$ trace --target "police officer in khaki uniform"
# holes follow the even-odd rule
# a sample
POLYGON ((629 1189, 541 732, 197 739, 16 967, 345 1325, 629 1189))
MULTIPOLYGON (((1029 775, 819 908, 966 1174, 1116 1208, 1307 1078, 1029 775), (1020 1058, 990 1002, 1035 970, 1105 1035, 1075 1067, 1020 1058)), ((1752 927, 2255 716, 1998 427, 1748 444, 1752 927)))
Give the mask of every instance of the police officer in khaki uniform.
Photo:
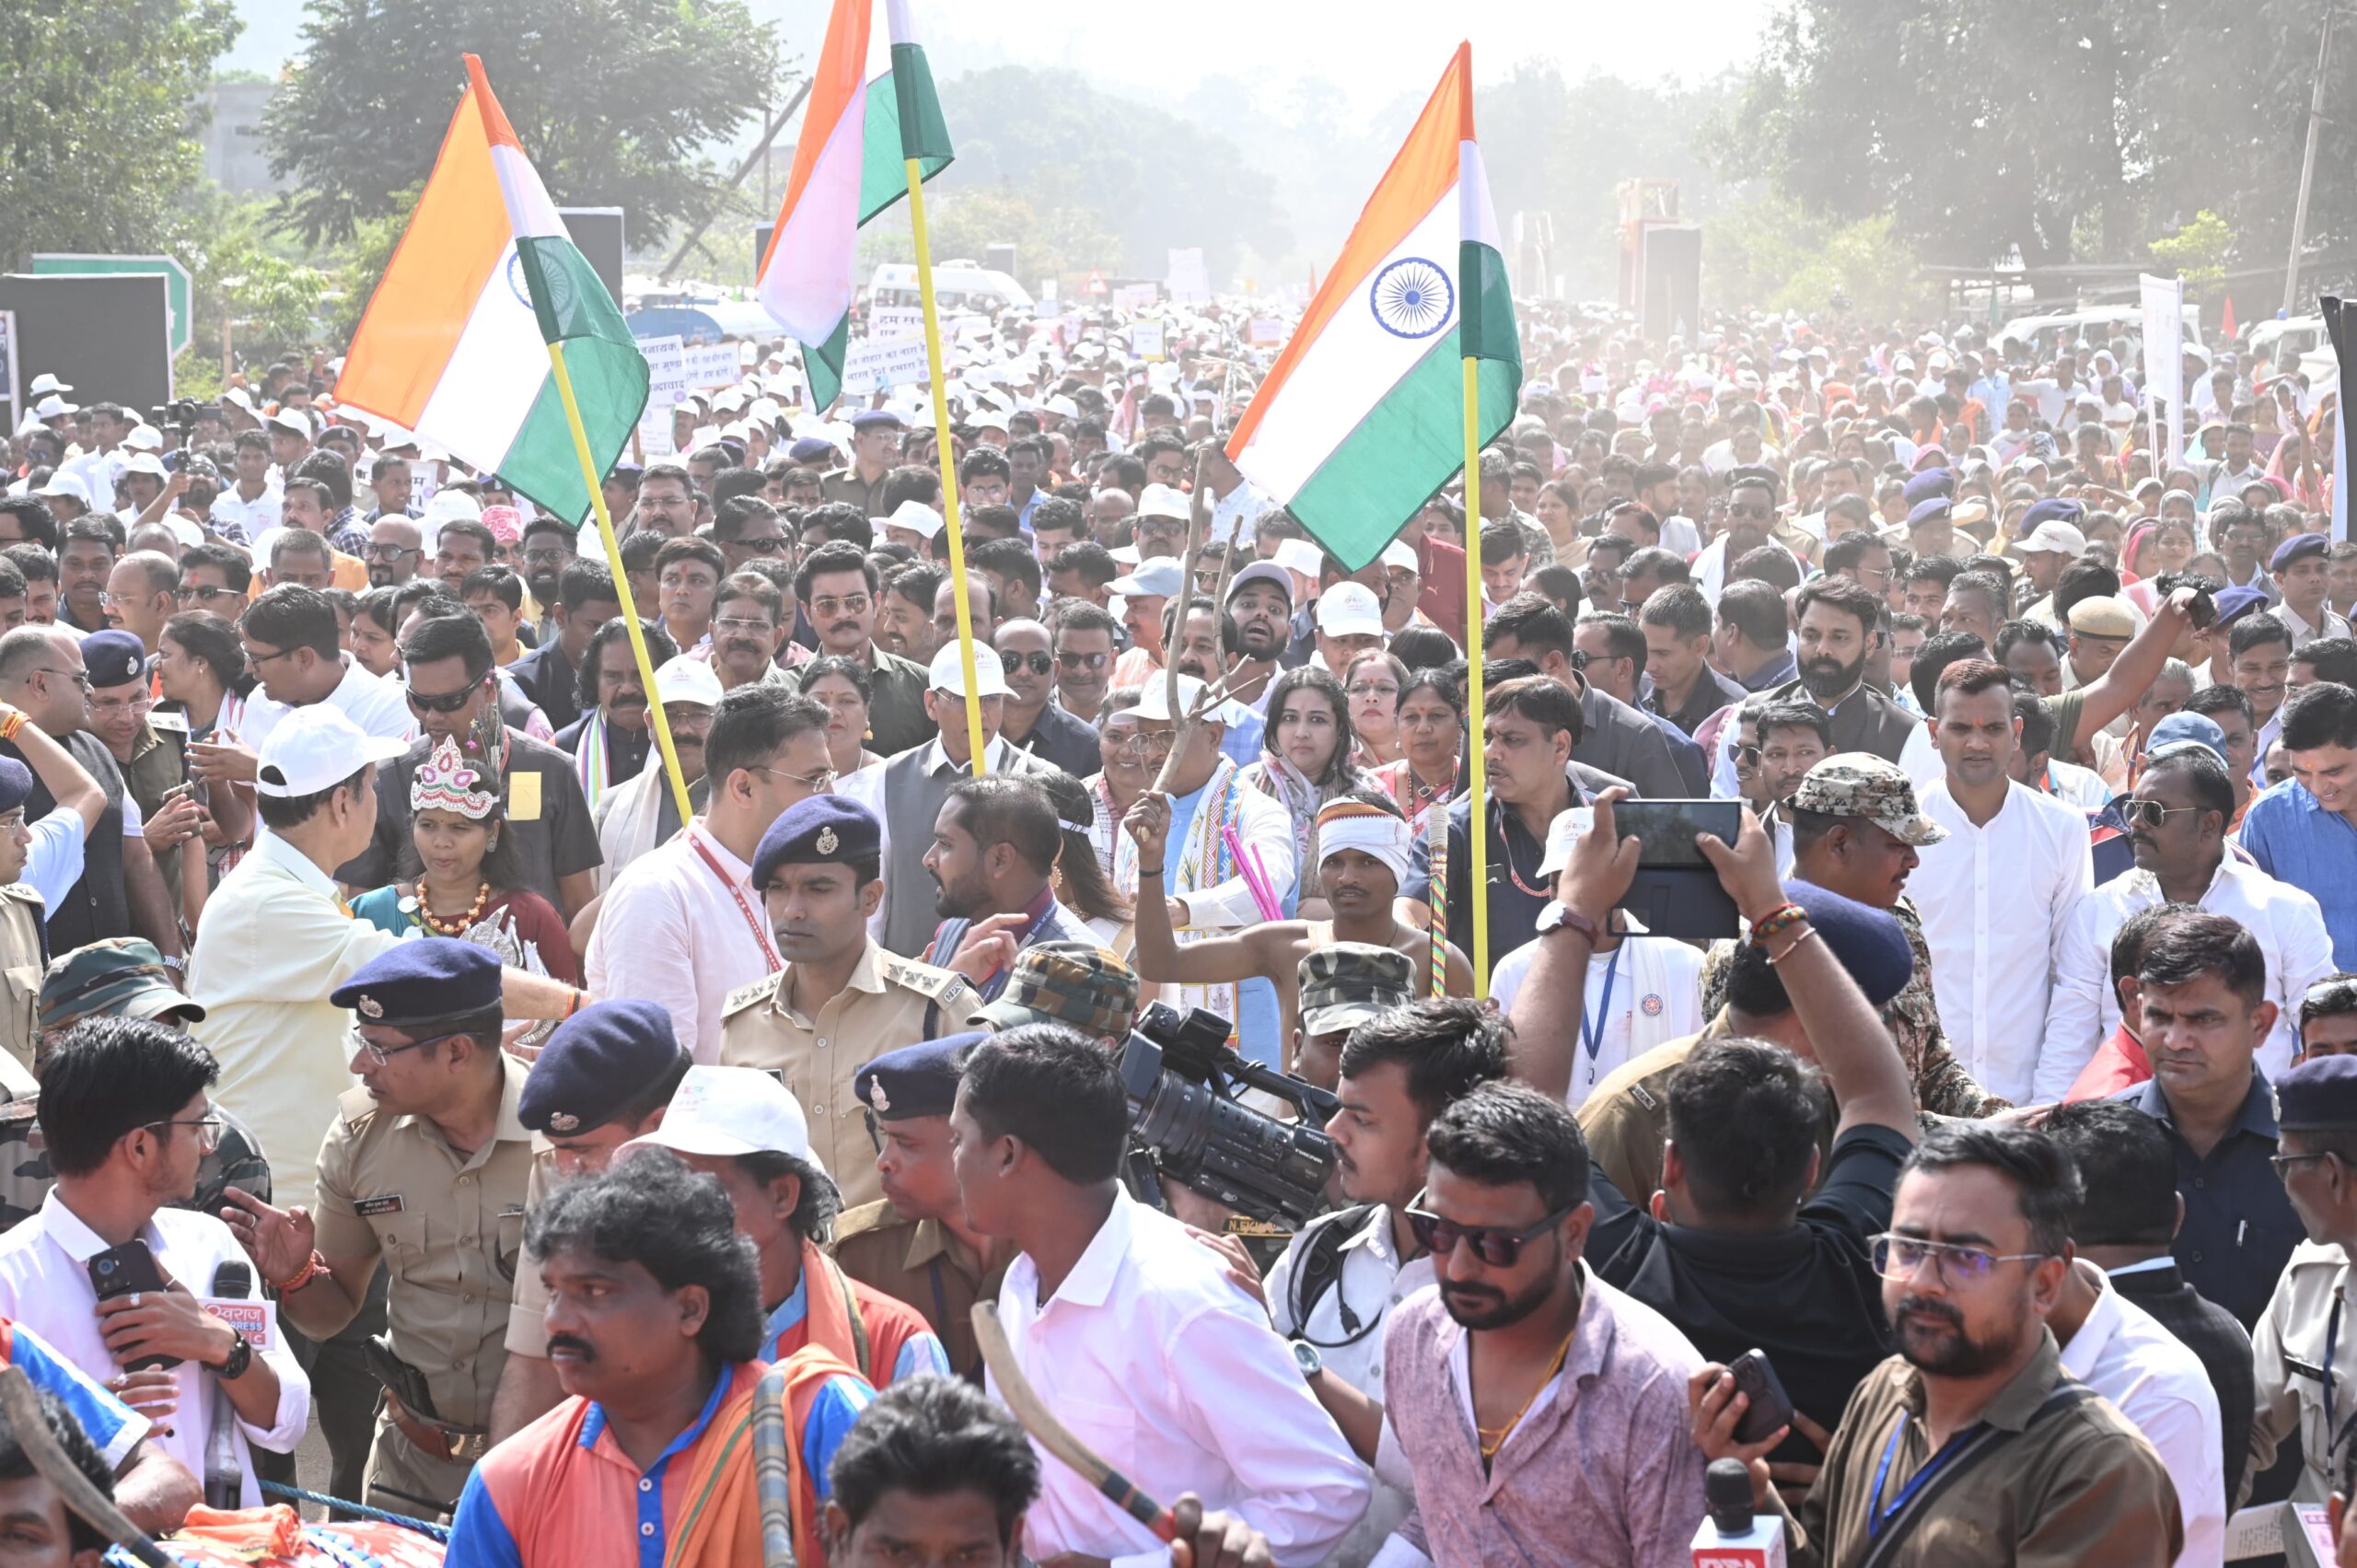
POLYGON ((11 744, 22 757, 0 756, 0 1048, 29 1074, 37 1057, 36 1005, 48 957, 47 898, 64 894, 79 873, 61 875, 83 864, 79 841, 87 838, 107 807, 102 788, 66 749, 33 724, 22 711, 0 703, 0 743, 11 744), (26 814, 35 796, 36 782, 55 804, 44 812, 44 825, 28 840, 26 814))
POLYGON ((866 923, 882 899, 880 820, 865 807, 842 796, 821 794, 784 811, 762 837, 753 858, 751 882, 761 893, 784 967, 776 974, 730 993, 725 1005, 720 1063, 773 1071, 807 1110, 812 1151, 838 1179, 845 1205, 871 1203, 884 1197, 854 1082, 856 1073, 878 1053, 937 1036, 957 1027, 977 998, 963 976, 893 955, 869 936, 866 923))
POLYGON ((978 1381, 982 1365, 970 1315, 975 1301, 994 1300, 1014 1251, 1004 1241, 981 1235, 968 1226, 951 1155, 948 1118, 958 1081, 958 1061, 966 1050, 988 1036, 980 1030, 904 1047, 877 1057, 856 1074, 855 1093, 865 1110, 877 1151, 874 1165, 886 1197, 841 1214, 830 1249, 845 1274, 918 1309, 943 1342, 955 1372, 978 1381))
POLYGON ((364 1086, 343 1096, 319 1156, 316 1216, 233 1193, 233 1225, 265 1278, 279 1285, 282 1311, 313 1339, 330 1339, 356 1313, 380 1261, 389 1273, 387 1338, 372 1342, 371 1365, 385 1385, 362 1499, 373 1506, 429 1516, 448 1514, 487 1443, 490 1411, 502 1367, 534 1146, 518 1111, 528 1068, 501 1050, 501 966, 490 950, 456 939, 430 938, 404 943, 360 970, 330 998, 357 1014, 351 1067, 364 1086))
POLYGON ((2280 1448, 2296 1434, 2305 1461, 2291 1497, 2296 1502, 2324 1504, 2342 1474, 2357 1434, 2357 1302, 2351 1299, 2348 1249, 2357 1246, 2357 1056, 2339 1054, 2309 1057, 2277 1078, 2278 1173, 2309 1238, 2295 1249, 2253 1334, 2256 1404, 2243 1491, 2276 1460, 2280 1448))

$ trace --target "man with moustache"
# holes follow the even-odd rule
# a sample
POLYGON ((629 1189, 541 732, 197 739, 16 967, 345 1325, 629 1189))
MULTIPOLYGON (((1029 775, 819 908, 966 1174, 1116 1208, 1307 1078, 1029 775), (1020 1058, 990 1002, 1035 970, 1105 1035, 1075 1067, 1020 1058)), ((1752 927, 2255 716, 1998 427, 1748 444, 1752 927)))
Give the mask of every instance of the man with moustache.
POLYGON ((1225 609, 1231 633, 1228 652, 1232 660, 1226 676, 1229 698, 1262 712, 1268 688, 1292 634, 1292 574, 1271 562, 1256 562, 1238 570, 1230 582, 1225 609))
POLYGON ((620 603, 610 572, 602 561, 569 560, 559 575, 553 596, 540 599, 544 614, 540 644, 507 668, 507 674, 558 731, 576 724, 583 714, 581 669, 597 630, 621 615, 620 603))
MULTIPOLYGON (((598 889, 602 892, 627 865, 675 835, 683 825, 668 773, 658 756, 650 756, 648 767, 603 795, 591 813, 603 862, 596 872, 598 889)), ((691 655, 668 659, 656 672, 656 691, 662 702, 691 813, 701 811, 708 802, 703 745, 723 692, 712 665, 691 655)))
POLYGON ((2184 1539, 2176 1489, 2157 1453, 2109 1402, 2066 1374, 2049 1320, 2061 1301, 2071 1256, 2068 1225, 2081 1184, 2067 1155, 2047 1134, 2022 1127, 1974 1123, 1941 1128, 1915 1148, 1899 1180, 1889 1233, 1874 1239, 1873 1260, 1899 1353, 1870 1374, 1849 1403, 1819 1475, 1795 1519, 1771 1487, 1764 1454, 1786 1434, 1783 1427, 1759 1444, 1737 1444, 1733 1430, 1748 1404, 1724 1365, 1703 1365, 1691 1380, 1694 1438, 1707 1457, 1745 1459, 1752 1476, 1755 1508, 1781 1513, 1794 1568, 1877 1561, 1964 1568, 2031 1562, 2162 1566, 2175 1562, 2184 1539))
POLYGON ((537 513, 522 528, 518 543, 521 574, 528 590, 543 615, 538 626, 538 643, 546 643, 558 630, 554 612, 560 601, 562 578, 566 568, 578 558, 575 530, 559 518, 537 513))
POLYGON ((1037 619, 1018 618, 1003 622, 991 639, 1001 659, 1008 693, 1004 705, 1001 733, 1009 743, 1076 779, 1087 777, 1101 767, 1098 737, 1094 727, 1054 702, 1056 661, 1050 629, 1037 619))
POLYGON ((925 711, 926 668, 878 647, 874 637, 880 584, 878 574, 857 545, 836 540, 806 555, 795 575, 795 591, 802 617, 817 631, 819 654, 851 656, 867 667, 872 683, 869 747, 887 757, 922 744, 935 734, 935 726, 925 711))
POLYGON ((1867 752, 1899 765, 1913 780, 1924 780, 1937 775, 1940 767, 1929 733, 1919 720, 1865 681, 1866 667, 1881 607, 1873 592, 1849 578, 1820 578, 1803 587, 1795 597, 1797 679, 1775 691, 1777 697, 1813 702, 1832 718, 1832 749, 1867 752))
POLYGON ((774 661, 785 634, 784 597, 774 583, 758 572, 741 571, 725 579, 717 591, 712 625, 711 666, 724 691, 759 682, 772 682, 794 688, 794 681, 774 661))

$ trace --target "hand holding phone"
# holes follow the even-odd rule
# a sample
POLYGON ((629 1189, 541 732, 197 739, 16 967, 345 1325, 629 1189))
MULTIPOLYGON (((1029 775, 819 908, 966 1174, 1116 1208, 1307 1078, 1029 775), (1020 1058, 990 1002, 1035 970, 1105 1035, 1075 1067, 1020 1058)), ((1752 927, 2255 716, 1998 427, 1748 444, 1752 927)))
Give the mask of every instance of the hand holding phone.
POLYGON ((1728 1370, 1738 1390, 1747 1397, 1747 1404, 1735 1429, 1736 1440, 1747 1446, 1765 1442, 1794 1423, 1794 1409, 1764 1352, 1754 1347, 1731 1364, 1728 1370))

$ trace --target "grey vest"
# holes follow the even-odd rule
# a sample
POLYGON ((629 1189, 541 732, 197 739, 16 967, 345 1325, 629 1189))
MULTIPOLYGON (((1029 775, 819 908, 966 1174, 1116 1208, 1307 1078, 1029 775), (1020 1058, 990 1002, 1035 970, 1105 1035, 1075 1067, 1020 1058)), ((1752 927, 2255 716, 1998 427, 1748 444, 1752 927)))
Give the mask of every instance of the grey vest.
MULTIPOLYGON (((931 845, 935 820, 952 785, 966 773, 953 766, 928 774, 931 742, 900 753, 885 763, 882 804, 889 823, 889 842, 883 870, 887 891, 886 921, 880 945, 900 957, 917 958, 924 953, 940 921, 935 900, 936 886, 923 863, 931 845)), ((988 753, 992 772, 1039 773, 1055 771, 1028 755, 993 740, 988 753)))

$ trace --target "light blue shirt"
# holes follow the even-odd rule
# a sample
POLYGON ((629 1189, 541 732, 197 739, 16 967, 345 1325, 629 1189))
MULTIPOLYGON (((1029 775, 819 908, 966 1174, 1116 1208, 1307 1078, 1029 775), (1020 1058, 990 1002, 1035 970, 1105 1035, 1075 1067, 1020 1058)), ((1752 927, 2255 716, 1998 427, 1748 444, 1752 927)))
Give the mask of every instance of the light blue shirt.
POLYGON ((2269 788, 2247 807, 2237 840, 2262 871, 2313 896, 2320 906, 2338 970, 2357 970, 2357 829, 2340 813, 2327 810, 2307 788, 2293 778, 2269 788))

